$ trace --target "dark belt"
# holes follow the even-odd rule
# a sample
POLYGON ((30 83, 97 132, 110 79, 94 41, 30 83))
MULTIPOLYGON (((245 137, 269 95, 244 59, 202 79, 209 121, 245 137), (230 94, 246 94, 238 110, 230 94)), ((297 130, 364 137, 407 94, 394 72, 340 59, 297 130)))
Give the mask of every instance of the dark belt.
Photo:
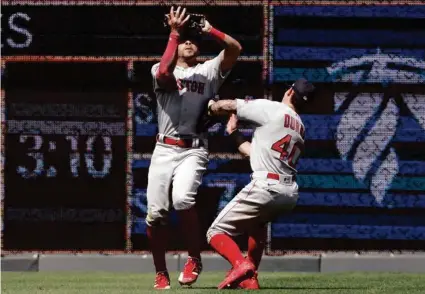
POLYGON ((202 142, 199 138, 194 139, 186 138, 174 138, 166 136, 162 136, 162 140, 160 135, 159 133, 156 137, 157 142, 160 142, 169 145, 177 146, 183 148, 196 148, 201 146, 202 142))

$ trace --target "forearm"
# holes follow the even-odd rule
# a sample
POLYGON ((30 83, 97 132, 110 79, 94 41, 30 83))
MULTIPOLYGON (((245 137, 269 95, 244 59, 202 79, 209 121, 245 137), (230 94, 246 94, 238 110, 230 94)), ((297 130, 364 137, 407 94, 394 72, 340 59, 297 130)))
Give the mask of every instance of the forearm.
POLYGON ((251 143, 247 141, 245 142, 238 147, 239 152, 246 157, 249 157, 250 155, 251 147, 251 143))
POLYGON ((220 70, 224 73, 231 69, 237 60, 242 50, 242 46, 237 40, 230 36, 220 31, 213 27, 212 27, 208 34, 218 41, 224 48, 221 54, 222 56, 222 60, 220 66, 220 70))
POLYGON ((166 49, 161 59, 158 71, 156 75, 157 80, 159 85, 168 89, 172 89, 176 88, 176 81, 173 73, 177 62, 177 51, 179 38, 179 34, 176 32, 171 32, 169 38, 166 49))
POLYGON ((247 157, 249 157, 250 156, 251 144, 250 142, 246 140, 244 136, 240 131, 236 129, 229 135, 230 138, 234 143, 237 147, 239 152, 243 155, 247 157))
POLYGON ((218 42, 228 51, 234 51, 239 53, 242 49, 242 47, 238 41, 229 35, 228 35, 213 27, 212 26, 208 33, 212 38, 218 42))
POLYGON ((220 100, 210 105, 209 110, 209 114, 211 115, 215 115, 219 116, 223 115, 227 115, 231 113, 235 113, 237 108, 236 100, 220 100))

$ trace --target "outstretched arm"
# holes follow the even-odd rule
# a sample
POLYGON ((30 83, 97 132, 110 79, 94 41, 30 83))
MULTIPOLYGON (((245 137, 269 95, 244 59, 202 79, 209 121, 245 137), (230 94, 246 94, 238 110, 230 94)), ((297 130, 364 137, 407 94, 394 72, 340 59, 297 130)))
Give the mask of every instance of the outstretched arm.
POLYGON ((219 56, 221 60, 220 63, 220 70, 222 74, 223 74, 230 70, 236 62, 239 56, 242 49, 241 44, 237 40, 230 36, 220 31, 215 28, 206 20, 205 25, 202 30, 206 34, 212 37, 224 47, 224 50, 220 52, 219 56))
POLYGON ((211 100, 208 107, 208 115, 226 115, 230 114, 229 120, 226 127, 226 130, 230 138, 234 141, 237 146, 240 153, 248 158, 250 155, 251 147, 251 143, 245 139, 243 135, 239 132, 237 128, 238 118, 236 114, 237 104, 236 100, 220 100, 216 102, 211 100))
POLYGON ((177 88, 176 80, 173 73, 176 65, 178 56, 177 51, 180 35, 180 30, 185 24, 189 18, 189 16, 185 17, 186 8, 185 10, 184 8, 180 14, 180 5, 174 13, 174 7, 171 7, 170 13, 167 17, 171 30, 168 41, 166 49, 161 59, 160 63, 159 68, 155 76, 159 87, 169 91, 174 90, 177 88))
POLYGON ((211 100, 209 105, 208 108, 208 114, 211 115, 215 115, 219 116, 223 115, 227 115, 232 113, 236 113, 237 105, 236 100, 220 100, 216 102, 215 102, 211 100))
POLYGON ((242 120, 247 121, 257 126, 261 126, 266 124, 272 116, 281 111, 280 103, 271 101, 267 99, 257 99, 249 100, 236 99, 232 100, 220 100, 215 103, 210 102, 208 109, 209 110, 208 115, 228 115, 232 113, 237 113, 238 119, 242 120))
POLYGON ((237 124, 238 120, 236 115, 232 113, 227 124, 226 129, 230 136, 234 141, 238 147, 239 152, 246 157, 250 156, 251 147, 251 143, 250 142, 245 140, 244 136, 239 132, 237 128, 237 124))

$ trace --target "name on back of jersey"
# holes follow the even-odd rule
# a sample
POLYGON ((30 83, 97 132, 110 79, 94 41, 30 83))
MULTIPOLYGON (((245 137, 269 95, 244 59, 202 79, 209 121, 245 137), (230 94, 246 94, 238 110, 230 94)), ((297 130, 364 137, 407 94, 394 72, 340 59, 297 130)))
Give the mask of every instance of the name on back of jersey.
POLYGON ((300 134, 303 139, 304 137, 305 131, 303 126, 298 119, 295 118, 288 114, 285 114, 284 119, 284 127, 286 128, 290 128, 290 129, 295 131, 300 134))

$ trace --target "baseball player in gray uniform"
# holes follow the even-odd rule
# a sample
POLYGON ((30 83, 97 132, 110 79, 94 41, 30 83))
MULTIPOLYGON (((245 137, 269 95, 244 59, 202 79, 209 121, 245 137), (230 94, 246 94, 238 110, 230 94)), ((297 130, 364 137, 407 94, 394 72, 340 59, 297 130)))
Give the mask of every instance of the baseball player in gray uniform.
POLYGON ((208 108, 211 115, 231 114, 227 127, 230 137, 234 139, 239 150, 244 156, 249 156, 252 170, 252 181, 237 194, 219 214, 208 230, 207 237, 209 244, 221 255, 231 263, 232 268, 218 289, 239 287, 247 289, 258 289, 257 272, 263 251, 266 234, 266 224, 270 222, 280 214, 291 210, 296 204, 298 197, 298 186, 295 180, 297 160, 303 151, 305 130, 301 119, 298 114, 313 97, 314 86, 305 79, 298 79, 285 93, 281 103, 264 99, 250 100, 222 100, 210 103, 208 108), (252 122, 256 128, 253 134, 252 143, 246 141, 236 128, 237 119, 252 122), (239 248, 231 237, 248 232, 249 237, 248 252, 248 257, 244 258, 239 248))
POLYGON ((201 33, 210 36, 224 46, 224 50, 216 57, 201 64, 196 61, 199 54, 199 35, 191 34, 185 26, 191 15, 186 15, 186 10, 179 7, 175 10, 171 7, 170 14, 166 16, 171 30, 166 49, 159 63, 155 64, 151 69, 157 101, 158 127, 157 142, 152 156, 148 174, 147 201, 148 210, 146 220, 148 237, 156 270, 155 289, 170 289, 170 280, 165 261, 166 246, 168 231, 166 227, 170 208, 173 207, 176 211, 183 229, 183 234, 188 250, 188 259, 178 280, 181 285, 191 285, 196 281, 202 269, 200 250, 201 238, 198 217, 195 207, 195 197, 208 161, 206 131, 201 131, 196 127, 201 113, 205 110, 209 100, 216 95, 221 85, 235 63, 242 48, 238 41, 213 27, 206 19, 201 33))

